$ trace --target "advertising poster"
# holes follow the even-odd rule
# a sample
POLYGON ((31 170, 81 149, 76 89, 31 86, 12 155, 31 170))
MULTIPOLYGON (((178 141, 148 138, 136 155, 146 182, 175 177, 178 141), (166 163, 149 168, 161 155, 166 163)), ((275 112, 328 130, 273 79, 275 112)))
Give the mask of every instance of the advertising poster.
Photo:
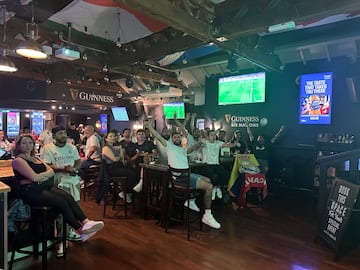
POLYGON ((100 117, 100 133, 105 134, 107 133, 107 128, 108 124, 107 123, 107 114, 101 114, 100 117))
POLYGON ((332 80, 333 76, 332 72, 325 72, 327 73, 307 74, 301 76, 300 81, 300 101, 299 120, 299 124, 331 124, 331 113, 332 91, 332 80))
POLYGON ((42 112, 34 112, 32 113, 31 124, 31 130, 34 130, 35 132, 35 134, 40 135, 41 132, 44 128, 44 116, 42 112))
POLYGON ((7 115, 7 136, 10 137, 16 137, 19 135, 20 127, 20 113, 18 112, 8 112, 7 115))

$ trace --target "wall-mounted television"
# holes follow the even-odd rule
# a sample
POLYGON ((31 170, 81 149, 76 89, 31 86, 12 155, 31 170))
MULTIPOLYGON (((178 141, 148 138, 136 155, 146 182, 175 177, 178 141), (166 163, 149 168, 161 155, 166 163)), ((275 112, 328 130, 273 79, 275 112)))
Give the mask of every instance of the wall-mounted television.
POLYGON ((253 103, 261 103, 265 102, 265 86, 266 72, 260 72, 254 73, 232 76, 218 78, 218 105, 250 104, 253 103))
POLYGON ((129 117, 127 112, 126 107, 113 107, 111 108, 113 116, 115 121, 129 121, 129 117))
POLYGON ((299 120, 299 124, 331 124, 331 114, 332 92, 332 82, 333 76, 332 72, 326 72, 322 73, 305 74, 300 76, 300 89, 299 120))
POLYGON ((185 117, 185 109, 184 102, 169 102, 163 104, 163 110, 165 117, 165 119, 174 119, 174 114, 176 111, 176 118, 179 119, 184 119, 185 117))

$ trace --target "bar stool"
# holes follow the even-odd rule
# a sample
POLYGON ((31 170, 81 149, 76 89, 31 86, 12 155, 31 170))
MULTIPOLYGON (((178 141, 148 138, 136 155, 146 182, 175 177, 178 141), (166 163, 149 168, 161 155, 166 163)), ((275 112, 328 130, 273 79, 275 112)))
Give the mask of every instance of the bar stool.
POLYGON ((85 173, 84 180, 83 178, 84 183, 82 187, 83 193, 83 198, 84 202, 86 200, 86 196, 90 189, 92 189, 96 187, 96 184, 98 180, 101 166, 101 164, 95 164, 97 165, 92 165, 85 169, 85 173))
POLYGON ((174 219, 177 220, 184 221, 184 204, 187 200, 186 213, 187 239, 190 240, 190 224, 198 220, 199 220, 200 231, 202 231, 202 224, 201 217, 204 212, 204 208, 202 204, 200 204, 200 210, 195 219, 190 220, 190 205, 189 200, 198 198, 203 194, 194 188, 190 188, 190 168, 186 169, 177 169, 169 167, 168 173, 169 181, 171 186, 169 195, 168 196, 168 207, 165 227, 165 231, 167 232, 170 221, 173 217, 172 214, 173 210, 174 202, 180 207, 180 217, 174 219))
POLYGON ((106 210, 107 206, 112 206, 112 210, 114 211, 116 207, 124 208, 124 217, 127 218, 128 207, 128 203, 126 201, 127 194, 126 190, 127 186, 127 177, 125 176, 111 176, 113 177, 109 177, 110 181, 109 183, 109 187, 108 191, 104 193, 104 197, 103 202, 104 202, 103 215, 104 219, 106 215, 106 210), (124 200, 123 200, 119 198, 119 192, 123 192, 124 196, 124 200))
POLYGON ((60 237, 54 238, 54 230, 49 230, 49 225, 56 220, 59 213, 54 207, 48 206, 31 206, 31 219, 28 221, 20 220, 22 221, 15 221, 17 226, 17 230, 14 234, 12 244, 12 250, 11 259, 9 265, 9 269, 11 270, 14 262, 16 252, 26 254, 42 257, 42 270, 47 270, 47 252, 52 249, 58 244, 62 242, 63 246, 64 254, 63 258, 66 259, 66 223, 63 221, 62 234, 60 237), (29 233, 29 231, 20 229, 22 224, 23 226, 26 222, 30 229, 31 236, 31 240, 33 247, 33 251, 25 250, 19 244, 20 240, 23 240, 25 233, 29 233), (47 242, 49 240, 54 240, 49 246, 47 242), (39 252, 39 244, 41 244, 41 249, 39 252))

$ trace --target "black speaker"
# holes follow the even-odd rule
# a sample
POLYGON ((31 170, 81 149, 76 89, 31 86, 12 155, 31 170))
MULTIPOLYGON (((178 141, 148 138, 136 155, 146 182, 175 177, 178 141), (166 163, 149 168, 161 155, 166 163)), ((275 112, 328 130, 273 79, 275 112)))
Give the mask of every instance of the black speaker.
POLYGON ((359 103, 360 101, 360 77, 348 77, 350 78, 346 78, 346 84, 351 102, 355 103, 359 103))
POLYGON ((127 77, 125 83, 126 87, 131 88, 133 87, 133 81, 131 77, 127 77))
POLYGON ((136 120, 141 116, 144 114, 144 108, 143 104, 139 103, 131 103, 127 106, 129 114, 131 120, 136 120))

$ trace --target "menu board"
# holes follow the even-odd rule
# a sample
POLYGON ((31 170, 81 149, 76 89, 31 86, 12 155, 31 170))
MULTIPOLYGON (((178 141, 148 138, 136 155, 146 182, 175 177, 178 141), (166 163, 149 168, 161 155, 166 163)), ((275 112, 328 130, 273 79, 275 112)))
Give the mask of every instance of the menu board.
POLYGON ((338 250, 342 242, 348 226, 352 211, 356 203, 359 191, 359 186, 343 180, 336 180, 332 189, 329 196, 327 208, 323 219, 321 224, 320 231, 320 236, 334 248, 338 250))

